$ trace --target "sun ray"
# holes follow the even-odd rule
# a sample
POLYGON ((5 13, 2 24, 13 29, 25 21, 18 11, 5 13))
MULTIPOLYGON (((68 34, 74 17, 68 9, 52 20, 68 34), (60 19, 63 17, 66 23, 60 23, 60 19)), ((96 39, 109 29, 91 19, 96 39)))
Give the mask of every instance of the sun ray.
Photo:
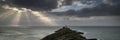
POLYGON ((42 22, 49 26, 54 26, 58 24, 56 23, 50 18, 44 15, 43 12, 32 11, 32 14, 38 17, 40 21, 41 19, 42 21, 42 22))
POLYGON ((10 10, 5 12, 1 14, 0 13, 0 18, 4 18, 9 17, 7 16, 14 14, 10 11, 12 10, 10 10))
POLYGON ((6 18, 7 16, 8 15, 14 15, 12 16, 13 18, 10 23, 9 25, 12 26, 19 26, 19 25, 21 18, 22 14, 26 16, 22 16, 25 17, 27 19, 23 19, 28 22, 28 25, 25 26, 27 26, 31 24, 30 17, 29 19, 30 15, 27 14, 29 13, 34 15, 32 16, 37 16, 35 17, 39 18, 34 20, 39 20, 48 26, 53 26, 57 25, 55 21, 51 18, 45 15, 44 12, 40 12, 31 10, 32 9, 21 8, 11 7, 7 5, 3 6, 4 9, 12 10, 8 12, 11 12, 8 14, 9 13, 4 14, 0 15, 0 17, 4 17, 2 16, 5 15, 6 18), (7 15, 6 16, 6 14, 7 14, 7 15))
POLYGON ((30 26, 31 22, 31 21, 29 17, 28 13, 24 13, 25 16, 27 20, 28 24, 27 26, 30 26))
POLYGON ((16 14, 12 20, 10 24, 10 26, 19 26, 19 24, 21 16, 22 13, 19 12, 17 13, 16 14))
POLYGON ((1 15, 0 13, 0 18, 6 15, 8 15, 8 13, 2 13, 1 15))

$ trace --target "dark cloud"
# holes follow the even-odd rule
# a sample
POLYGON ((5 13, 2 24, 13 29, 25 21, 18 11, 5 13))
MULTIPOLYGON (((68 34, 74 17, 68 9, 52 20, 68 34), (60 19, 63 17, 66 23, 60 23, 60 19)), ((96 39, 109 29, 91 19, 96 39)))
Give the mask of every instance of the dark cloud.
POLYGON ((90 8, 85 8, 81 10, 75 11, 76 10, 71 10, 64 12, 54 12, 54 14, 61 16, 61 15, 64 16, 62 15, 67 16, 76 16, 83 17, 96 16, 120 16, 120 10, 119 12, 120 8, 120 1, 118 0, 119 1, 115 0, 112 0, 112 3, 114 3, 114 5, 111 5, 103 3, 97 5, 97 6, 90 8))
MULTIPOLYGON (((120 11, 119 13, 120 7, 120 0, 103 0, 102 3, 97 5, 98 6, 96 6, 92 8, 85 8, 81 10, 76 11, 72 10, 70 10, 66 12, 58 12, 60 13, 56 12, 58 13, 53 13, 51 14, 58 15, 63 15, 67 16, 65 15, 74 16, 109 16, 120 15, 120 11), (113 5, 109 5, 110 3, 115 4, 113 5), (109 4, 106 4, 107 3, 109 4)), ((23 7, 26 8, 34 10, 50 10, 56 8, 57 8, 58 4, 58 0, 6 0, 5 2, 1 1, 0 0, 0 4, 3 4, 1 5, 6 4, 7 4, 11 6, 23 7)), ((63 5, 71 5, 74 0, 64 0, 63 3, 63 5)), ((85 0, 80 0, 81 3, 85 4, 89 4, 90 1, 95 1, 93 0, 87 0, 83 1, 85 0)), ((96 2, 101 2, 101 1, 96 0, 96 2)), ((3 10, 1 7, 0 10, 3 10)))
POLYGON ((4 1, 7 2, 5 3, 11 6, 23 7, 26 8, 35 10, 39 9, 40 10, 48 10, 56 8, 58 3, 57 4, 57 0, 8 0, 4 1))
POLYGON ((103 3, 108 4, 112 4, 112 0, 103 0, 103 3))
POLYGON ((107 4, 111 5, 120 4, 120 0, 103 0, 103 3, 106 4, 107 4))
POLYGON ((100 5, 93 8, 86 8, 78 12, 78 15, 81 16, 82 16, 83 13, 83 16, 119 16, 120 14, 120 10, 119 12, 120 8, 120 4, 116 5, 113 6, 104 4, 100 4, 100 5))
MULTIPOLYGON (((57 8, 59 4, 58 1, 60 0, 5 0, 0 2, 3 6, 3 4, 15 7, 22 7, 34 10, 49 10, 57 8)), ((91 4, 91 2, 88 2, 92 0, 85 1, 75 0, 63 0, 63 2, 61 2, 63 6, 69 5, 73 5, 71 4, 75 1, 78 1, 84 4, 91 4)))
POLYGON ((63 5, 72 5, 73 0, 64 0, 63 3, 63 5))

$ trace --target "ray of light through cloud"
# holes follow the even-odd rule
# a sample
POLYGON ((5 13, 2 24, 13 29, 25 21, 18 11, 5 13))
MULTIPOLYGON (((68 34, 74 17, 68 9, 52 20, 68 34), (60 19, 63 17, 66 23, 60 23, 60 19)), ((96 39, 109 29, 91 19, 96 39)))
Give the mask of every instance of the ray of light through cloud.
MULTIPOLYGON (((35 19, 40 21, 37 22, 41 21, 42 22, 47 26, 56 26, 57 24, 52 18, 48 17, 43 13, 45 12, 39 11, 33 11, 29 9, 23 8, 9 7, 11 6, 6 5, 2 7, 5 9, 8 9, 9 10, 8 13, 6 11, 4 15, 4 13, 0 15, 0 17, 2 17, 6 15, 7 17, 8 15, 6 14, 13 15, 11 20, 9 24, 11 26, 23 26, 18 24, 22 21, 19 20, 22 20, 20 19, 24 17, 22 17, 20 16, 25 15, 24 18, 27 18, 26 19, 27 23, 28 21, 27 25, 24 26, 28 26, 31 25, 32 27, 31 23, 32 23, 30 19, 28 14, 32 14, 32 15, 37 17, 39 19, 35 19)), ((32 19, 33 19, 33 18, 32 17, 32 19)), ((40 26, 40 25, 39 24, 39 26, 40 26)))
POLYGON ((14 10, 9 10, 7 11, 6 11, 1 14, 0 13, 0 18, 4 18, 4 19, 8 17, 13 14, 15 13, 11 12, 14 10))
POLYGON ((6 9, 13 10, 10 12, 14 13, 13 17, 14 16, 9 25, 12 26, 18 26, 21 16, 21 13, 24 11, 17 9, 19 8, 13 7, 11 7, 7 5, 6 5, 2 7, 6 9))
POLYGON ((11 11, 7 11, 7 12, 0 14, 0 18, 5 16, 8 15, 6 16, 10 15, 8 13, 11 11))
POLYGON ((25 16, 27 20, 28 24, 26 25, 30 26, 31 22, 29 15, 28 14, 30 13, 24 13, 25 16))
POLYGON ((44 15, 43 12, 32 11, 32 14, 38 17, 39 19, 40 20, 41 20, 46 24, 50 26, 52 25, 56 25, 58 24, 53 21, 52 20, 52 19, 44 15))
POLYGON ((13 19, 11 21, 10 25, 13 26, 18 26, 20 21, 21 15, 21 13, 17 13, 13 19))

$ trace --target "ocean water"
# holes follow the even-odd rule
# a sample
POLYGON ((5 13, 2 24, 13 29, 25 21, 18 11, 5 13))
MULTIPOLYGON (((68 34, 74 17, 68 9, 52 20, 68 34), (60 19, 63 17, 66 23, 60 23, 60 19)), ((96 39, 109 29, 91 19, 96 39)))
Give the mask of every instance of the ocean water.
MULTIPOLYGON (((62 27, 0 27, 0 40, 39 40, 44 37, 48 35, 61 28, 62 27)), ((89 39, 90 38, 96 38, 100 40, 120 40, 120 27, 81 27, 78 26, 74 27, 69 27, 73 30, 75 30, 79 32, 84 32, 84 35, 82 35, 89 39)))

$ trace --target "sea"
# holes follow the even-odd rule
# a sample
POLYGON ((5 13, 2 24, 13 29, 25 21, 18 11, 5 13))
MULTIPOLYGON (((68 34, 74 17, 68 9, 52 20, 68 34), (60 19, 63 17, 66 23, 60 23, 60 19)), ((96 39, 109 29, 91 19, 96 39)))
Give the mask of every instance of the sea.
MULTIPOLYGON (((47 26, 34 26, 26 27, 24 26, 20 27, 22 26, 16 27, 6 27, 2 26, 1 28, 0 26, 0 40, 40 40, 46 36, 51 34, 60 29, 61 28, 63 27, 57 27, 59 26, 54 27, 56 26, 53 27, 49 26, 51 27, 47 26)), ((110 26, 106 27, 102 26, 97 27, 97 26, 92 27, 90 26, 91 27, 87 26, 88 27, 81 26, 83 27, 79 26, 73 26, 69 27, 69 28, 78 32, 83 32, 84 34, 82 35, 88 39, 95 38, 99 40, 120 40, 120 27, 113 27, 115 26, 109 27, 110 26)))

